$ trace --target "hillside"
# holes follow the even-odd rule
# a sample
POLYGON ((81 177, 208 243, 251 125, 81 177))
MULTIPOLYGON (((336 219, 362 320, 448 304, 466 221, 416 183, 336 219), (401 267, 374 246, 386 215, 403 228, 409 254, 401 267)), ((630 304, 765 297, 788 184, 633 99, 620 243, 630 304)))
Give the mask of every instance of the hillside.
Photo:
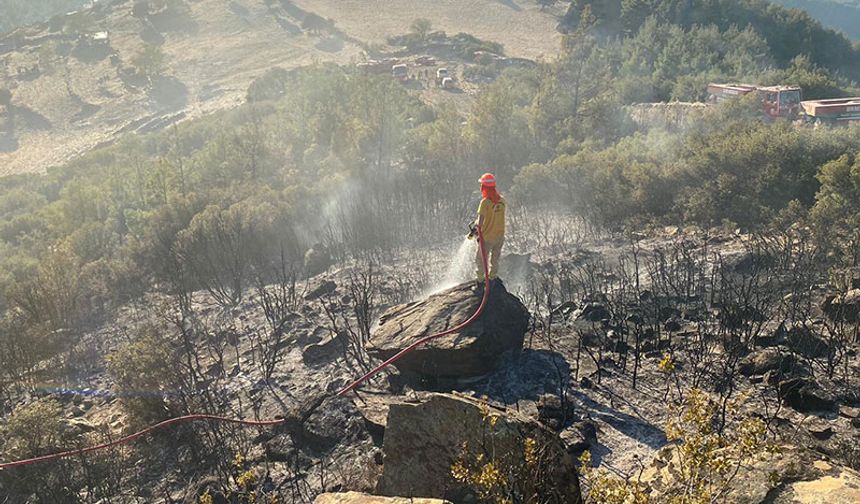
POLYGON ((790 8, 796 8, 804 10, 811 16, 821 22, 824 26, 841 32, 853 40, 860 40, 860 3, 847 0, 842 1, 836 0, 774 0, 774 3, 790 8))
POLYGON ((77 9, 83 5, 93 3, 88 0, 41 0, 37 1, 25 0, 0 0, 0 34, 25 25, 46 20, 55 15, 62 14, 77 9))
POLYGON ((123 133, 155 131, 173 123, 231 107, 243 101, 249 84, 274 65, 290 69, 315 62, 349 63, 367 59, 367 43, 382 51, 386 36, 405 33, 414 19, 422 16, 433 21, 433 28, 456 33, 463 30, 504 44, 509 55, 532 58, 551 53, 558 47, 559 34, 553 29, 557 21, 552 10, 542 11, 533 2, 501 3, 490 0, 473 1, 453 9, 453 3, 404 1, 385 2, 389 15, 380 23, 363 2, 348 3, 323 1, 202 0, 190 2, 154 2, 150 16, 135 16, 131 0, 97 4, 94 8, 44 24, 32 26, 0 38, 0 88, 12 91, 9 109, 0 108, 0 175, 27 172, 40 172, 115 139, 123 133), (140 77, 134 62, 147 43, 161 48, 164 70, 151 83, 140 77), (334 29, 302 26, 306 16, 315 12, 334 21, 334 29), (85 38, 103 30, 110 34, 107 45, 95 47, 85 38), (466 23, 449 13, 457 11, 479 21, 466 23))

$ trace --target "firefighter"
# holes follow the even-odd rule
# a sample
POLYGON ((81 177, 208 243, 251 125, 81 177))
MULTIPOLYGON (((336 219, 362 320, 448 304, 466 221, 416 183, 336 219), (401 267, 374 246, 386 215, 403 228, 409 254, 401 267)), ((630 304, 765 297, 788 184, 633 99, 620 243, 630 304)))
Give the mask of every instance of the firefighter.
MULTIPOLYGON (((482 197, 478 210, 478 217, 472 226, 473 231, 468 237, 476 237, 478 226, 482 233, 489 262, 489 277, 492 281, 497 277, 498 266, 505 235, 505 219, 506 203, 504 199, 496 190, 496 181, 494 175, 490 173, 486 173, 479 178, 482 197)), ((484 277, 483 263, 480 244, 476 252, 477 272, 477 279, 479 287, 483 287, 484 277)))

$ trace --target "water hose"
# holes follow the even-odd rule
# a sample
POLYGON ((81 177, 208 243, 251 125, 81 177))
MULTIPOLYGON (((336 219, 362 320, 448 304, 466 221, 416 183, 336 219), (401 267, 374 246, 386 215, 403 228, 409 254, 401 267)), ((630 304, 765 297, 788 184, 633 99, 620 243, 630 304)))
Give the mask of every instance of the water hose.
MULTIPOLYGON (((204 414, 192 414, 162 421, 139 431, 116 440, 101 444, 83 448, 39 456, 11 462, 0 463, 0 471, 7 469, 78 456, 116 446, 127 444, 156 430, 180 423, 206 420, 252 427, 261 427, 278 425, 284 423, 288 419, 281 418, 270 420, 244 420, 204 414)), ((484 286, 482 300, 474 314, 464 322, 447 330, 421 338, 346 386, 338 392, 336 396, 343 396, 352 391, 386 368, 394 363, 410 352, 434 339, 460 331, 473 323, 481 315, 487 304, 490 289, 488 259, 481 229, 478 226, 478 242, 481 255, 484 275, 484 286)))

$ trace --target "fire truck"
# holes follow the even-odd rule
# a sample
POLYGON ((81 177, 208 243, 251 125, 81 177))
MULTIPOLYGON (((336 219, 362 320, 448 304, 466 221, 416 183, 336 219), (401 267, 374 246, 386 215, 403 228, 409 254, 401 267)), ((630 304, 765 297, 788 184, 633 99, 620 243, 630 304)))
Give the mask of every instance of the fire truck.
POLYGON ((805 101, 801 102, 804 117, 804 121, 817 124, 828 124, 832 125, 843 124, 860 121, 860 97, 854 97, 852 98, 826 99, 822 100, 805 101))
POLYGON ((713 84, 708 84, 708 102, 717 103, 755 92, 762 100, 762 111, 765 116, 772 119, 781 118, 793 119, 798 117, 801 111, 801 88, 794 86, 763 86, 744 84, 713 84))

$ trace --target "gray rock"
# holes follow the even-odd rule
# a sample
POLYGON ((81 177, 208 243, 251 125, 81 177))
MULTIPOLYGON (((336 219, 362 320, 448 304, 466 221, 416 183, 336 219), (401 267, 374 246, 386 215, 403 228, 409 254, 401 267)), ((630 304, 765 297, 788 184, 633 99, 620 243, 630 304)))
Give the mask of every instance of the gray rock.
POLYGON ((346 337, 345 333, 340 333, 336 335, 330 335, 325 339, 319 343, 309 345, 304 348, 302 354, 302 359, 305 364, 309 366, 317 366, 325 364, 335 360, 339 357, 343 355, 347 347, 346 337))
MULTIPOLYGON (((509 351, 521 351, 529 319, 529 313, 518 298, 508 293, 500 282, 494 282, 490 288, 489 298, 485 310, 473 324, 456 333, 432 340, 400 359, 395 365, 406 376, 442 378, 462 378, 482 376, 492 371, 501 355, 509 351)), ((384 360, 394 355, 415 342, 418 338, 443 331, 462 323, 471 317, 481 303, 481 293, 473 291, 471 283, 466 283, 434 295, 423 301, 400 305, 391 308, 382 315, 378 326, 367 345, 367 350, 373 357, 384 360)))
POLYGON ((527 439, 533 439, 543 456, 538 463, 545 476, 541 479, 548 484, 543 487, 545 502, 578 504, 582 502, 576 468, 559 437, 536 421, 517 412, 498 409, 471 398, 449 394, 432 394, 428 400, 418 404, 391 404, 383 443, 384 459, 383 473, 377 488, 382 495, 446 498, 458 503, 473 498, 470 490, 454 479, 451 473, 451 465, 464 455, 464 442, 467 448, 466 456, 473 455, 492 443, 494 461, 504 467, 521 467, 524 459, 524 447, 527 439))
POLYGON ((791 349, 807 358, 818 358, 827 354, 829 347, 826 341, 814 333, 808 328, 800 326, 794 326, 788 332, 787 339, 787 344, 791 349))
POLYGON ((778 386, 779 396, 787 405, 800 412, 823 411, 829 411, 835 408, 835 402, 831 395, 821 389, 816 382, 805 378, 792 378, 792 379, 781 381, 778 386))
POLYGON ((545 394, 538 398, 536 405, 538 412, 538 418, 541 423, 554 430, 561 430, 567 422, 573 418, 574 410, 574 406, 570 399, 566 397, 564 401, 557 395, 553 394, 545 394))
POLYGON ((781 353, 779 349, 775 348, 769 348, 754 352, 744 357, 739 363, 739 372, 745 376, 762 375, 770 371, 777 371, 783 373, 788 372, 795 361, 791 355, 781 353))
POLYGON ((575 459, 579 457, 583 452, 597 445, 597 428, 593 422, 586 420, 575 424, 567 428, 561 432, 560 436, 566 447, 569 454, 575 459))
POLYGON ((310 301, 315 300, 321 297, 335 292, 337 288, 337 284, 334 281, 328 280, 322 282, 316 287, 305 295, 304 298, 306 301, 310 301))
POLYGON ((351 399, 345 397, 333 396, 325 399, 310 415, 303 423, 301 437, 301 446, 310 448, 318 452, 325 452, 336 446, 343 441, 350 439, 360 439, 366 436, 361 415, 351 399))
POLYGON ((844 417, 854 419, 860 417, 860 408, 856 407, 844 406, 840 406, 839 411, 840 415, 844 417))
POLYGON ((860 289, 852 289, 841 295, 827 297, 822 304, 822 311, 832 320, 836 321, 857 322, 860 317, 860 289))
POLYGON ((817 421, 819 422, 814 422, 807 426, 807 431, 815 438, 823 441, 829 439, 834 433, 833 428, 827 422, 823 421, 817 421))

